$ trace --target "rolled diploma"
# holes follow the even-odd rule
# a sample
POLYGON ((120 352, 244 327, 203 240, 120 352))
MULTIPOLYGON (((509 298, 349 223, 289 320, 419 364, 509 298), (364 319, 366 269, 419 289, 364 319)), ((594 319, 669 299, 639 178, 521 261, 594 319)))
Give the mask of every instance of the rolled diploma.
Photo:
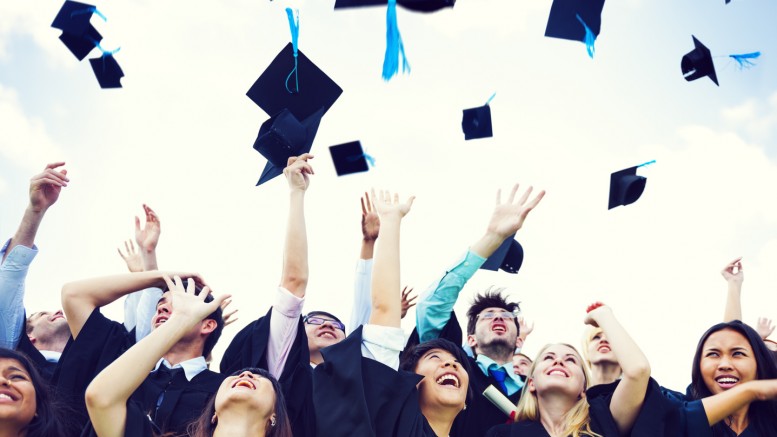
POLYGON ((508 398, 492 385, 490 385, 483 391, 483 396, 485 397, 498 408, 506 415, 512 419, 515 417, 516 409, 516 405, 511 402, 509 398, 508 398))

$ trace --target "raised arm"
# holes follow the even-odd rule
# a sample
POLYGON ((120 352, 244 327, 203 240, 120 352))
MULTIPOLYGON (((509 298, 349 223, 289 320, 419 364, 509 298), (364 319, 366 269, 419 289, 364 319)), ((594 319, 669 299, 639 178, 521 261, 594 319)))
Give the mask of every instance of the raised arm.
POLYGON ((156 250, 161 232, 161 223, 157 214, 147 205, 143 203, 143 207, 145 214, 145 225, 142 229, 140 226, 140 218, 135 215, 135 241, 137 242, 141 257, 143 261, 143 270, 148 271, 158 269, 156 250))
POLYGON ((29 266, 37 253, 34 243, 38 229, 47 210, 57 201, 63 187, 69 182, 66 169, 57 170, 65 162, 57 162, 47 165, 43 172, 31 177, 29 189, 29 202, 17 231, 0 252, 0 347, 15 349, 24 330, 24 309, 23 304, 26 278, 29 266))
MULTIPOLYGON (((76 281, 65 284, 62 289, 62 304, 73 338, 77 337, 81 329, 95 308, 104 306, 132 292, 152 287, 159 287, 164 284, 163 273, 156 271, 151 271, 107 276, 76 281)), ((204 283, 198 275, 182 274, 187 277, 195 277, 199 283, 204 283)))
POLYGON ((741 260, 742 258, 740 257, 727 264, 721 272, 721 274, 727 282, 727 296, 726 305, 724 313, 724 322, 728 322, 734 320, 742 320, 741 297, 741 291, 744 278, 741 260))
POLYGON ((459 294, 466 283, 486 260, 490 256, 496 251, 505 239, 511 236, 521 229, 528 215, 539 203, 545 195, 545 190, 541 191, 533 198, 529 200, 533 187, 528 188, 520 197, 516 198, 519 187, 517 183, 512 189, 506 202, 502 204, 501 195, 501 190, 497 190, 496 203, 484 235, 472 244, 464 259, 448 271, 443 277, 424 292, 418 303, 416 313, 416 323, 420 341, 426 341, 438 337, 449 318, 459 294))
POLYGON ((610 403, 610 410, 621 435, 628 435, 638 415, 643 404, 651 372, 648 360, 634 341, 618 321, 609 307, 597 303, 589 307, 589 311, 584 323, 601 327, 609 342, 623 372, 623 376, 614 393, 610 403))
POLYGON ((124 436, 127 414, 127 400, 143 381, 159 359, 175 344, 200 322, 217 309, 227 296, 221 296, 208 303, 204 302, 210 290, 205 286, 199 295, 195 295, 194 280, 188 280, 188 287, 184 289, 180 277, 176 276, 173 281, 165 275, 164 280, 170 289, 173 311, 169 319, 145 338, 131 348, 97 375, 86 390, 86 405, 94 430, 99 437, 124 436))
POLYGON ((372 313, 368 323, 375 325, 399 328, 401 320, 401 304, 396 292, 400 287, 400 227, 402 219, 410 210, 414 199, 413 195, 405 203, 400 203, 398 194, 391 195, 388 191, 382 191, 376 196, 375 191, 371 190, 375 208, 380 218, 381 228, 376 244, 372 283, 372 313))
POLYGON ((377 212, 373 208, 368 193, 364 193, 364 197, 360 199, 362 213, 361 220, 362 240, 361 245, 360 258, 357 264, 355 281, 354 282, 354 297, 351 315, 349 331, 353 331, 360 326, 368 322, 371 311, 371 290, 373 255, 375 242, 379 234, 380 222, 377 212))
POLYGON ((753 380, 738 384, 734 387, 712 396, 706 397, 701 400, 710 426, 711 426, 725 419, 744 407, 755 401, 772 400, 777 399, 777 379, 771 379, 769 380, 753 380))
POLYGON ((308 253, 306 227, 304 211, 304 197, 309 184, 309 175, 314 174, 313 169, 307 161, 313 158, 309 153, 289 158, 287 167, 283 170, 289 184, 290 193, 289 215, 288 215, 283 262, 282 276, 280 285, 299 298, 304 298, 309 275, 308 266, 308 253))

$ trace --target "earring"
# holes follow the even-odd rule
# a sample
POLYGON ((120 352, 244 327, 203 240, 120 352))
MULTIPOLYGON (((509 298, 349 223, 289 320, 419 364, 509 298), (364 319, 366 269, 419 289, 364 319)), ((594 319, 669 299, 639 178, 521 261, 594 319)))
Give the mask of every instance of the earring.
POLYGON ((465 402, 463 410, 466 410, 467 408, 467 406, 465 402))
POLYGON ((271 416, 270 421, 271 428, 276 426, 276 420, 275 416, 271 416))
POLYGON ((211 419, 211 423, 212 425, 216 425, 217 423, 217 416, 218 415, 214 414, 211 419))

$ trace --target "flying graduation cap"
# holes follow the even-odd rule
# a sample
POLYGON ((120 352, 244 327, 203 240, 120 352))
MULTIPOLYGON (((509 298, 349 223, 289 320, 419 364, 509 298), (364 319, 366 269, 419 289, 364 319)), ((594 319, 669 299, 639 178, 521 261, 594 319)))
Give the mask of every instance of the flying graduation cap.
POLYGON ((338 176, 342 176, 350 174, 368 171, 370 166, 374 166, 374 158, 365 153, 359 141, 355 141, 333 146, 330 146, 329 150, 338 176))
POLYGON ((594 43, 600 32, 601 24, 601 15, 605 0, 553 0, 544 36, 584 42, 589 56, 593 58, 595 50, 594 43))
POLYGON ((103 38, 100 34, 90 23, 91 18, 94 13, 106 21, 106 18, 95 6, 68 0, 62 6, 51 25, 54 28, 62 30, 62 33, 59 38, 74 55, 79 61, 84 59, 92 49, 96 47, 103 38))
POLYGON ((247 96, 271 117, 261 127, 253 147, 269 160, 257 184, 257 186, 281 174, 287 163, 289 157, 309 152, 322 117, 340 96, 343 90, 297 48, 299 24, 298 19, 290 8, 286 8, 292 33, 292 42, 286 45, 255 82, 247 92, 247 96))
MULTIPOLYGON (((683 56, 681 60, 681 69, 686 81, 693 81, 700 78, 709 77, 715 84, 719 86, 712 55, 709 49, 694 36, 692 35, 695 49, 683 56)), ((755 65, 753 60, 760 57, 760 52, 751 52, 753 53, 737 54, 728 55, 728 57, 736 61, 741 70, 743 68, 748 68, 755 65)))
POLYGON ((640 197, 644 191, 647 178, 636 174, 638 168, 655 163, 655 160, 636 166, 617 171, 611 174, 609 195, 608 210, 620 206, 625 206, 636 202, 640 197))
POLYGON ((482 269, 496 271, 500 269, 509 273, 516 274, 519 270, 523 262, 524 254, 523 249, 519 242, 514 239, 515 233, 503 241, 499 248, 488 258, 480 268, 482 269))
MULTIPOLYGON (((445 8, 451 8, 454 6, 455 0, 397 0, 397 5, 406 9, 418 12, 433 12, 445 8)), ((336 0, 335 5, 335 9, 360 7, 388 5, 388 0, 336 0)))
MULTIPOLYGON (((113 51, 104 51, 102 56, 97 58, 90 58, 89 61, 101 88, 121 88, 122 86, 120 80, 124 75, 123 71, 115 59, 113 55, 117 50, 113 51)), ((98 48, 101 48, 98 43, 98 48)))
POLYGON ((494 98, 495 92, 488 100, 484 106, 466 109, 463 110, 462 125, 462 129, 465 135, 465 140, 493 137, 490 102, 494 98))

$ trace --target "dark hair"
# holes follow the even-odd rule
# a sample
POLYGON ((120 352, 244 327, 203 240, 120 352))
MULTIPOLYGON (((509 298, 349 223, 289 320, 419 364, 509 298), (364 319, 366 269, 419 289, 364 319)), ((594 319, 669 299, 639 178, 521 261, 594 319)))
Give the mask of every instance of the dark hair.
MULTIPOLYGON (((777 367, 771 352, 754 329, 738 320, 733 321, 716 324, 707 330, 700 339, 693 359, 692 380, 689 390, 690 397, 695 400, 711 396, 711 392, 704 382, 701 373, 700 366, 704 345, 712 333, 727 329, 740 333, 747 339, 753 351, 756 364, 756 379, 760 380, 777 378, 777 367)), ((750 404, 748 411, 748 418, 751 426, 755 430, 757 435, 777 435, 777 423, 774 418, 777 417, 777 400, 755 401, 750 404)), ((714 436, 724 436, 725 422, 720 422, 712 427, 714 436)))
POLYGON ((312 311, 305 315, 305 318, 319 316, 323 315, 328 317, 336 321, 341 323, 344 327, 346 325, 337 317, 330 313, 323 311, 312 311))
MULTIPOLYGON (((468 375, 472 375, 468 357, 461 347, 446 339, 438 338, 427 341, 414 346, 402 354, 400 364, 400 369, 411 372, 415 372, 418 364, 422 357, 430 351, 434 349, 440 349, 449 352, 460 364, 462 368, 466 371, 468 375)), ((473 396, 472 388, 470 383, 467 390, 467 402, 470 402, 473 396)))
MULTIPOLYGON (((276 425, 267 429, 266 437, 293 437, 292 431, 281 386, 275 378, 270 373, 263 369, 255 368, 244 368, 233 373, 229 376, 236 376, 246 371, 259 375, 269 380, 272 384, 275 395, 274 413, 276 418, 276 425)), ((215 392, 208 402, 199 418, 188 426, 187 433, 192 437, 212 437, 217 424, 212 423, 212 418, 215 413, 215 404, 216 394, 215 392)))
POLYGON ((0 347, 0 358, 17 360, 28 374, 35 391, 36 413, 25 429, 26 437, 47 437, 57 435, 66 435, 79 434, 75 424, 66 419, 71 412, 69 407, 57 401, 48 385, 37 370, 31 360, 25 354, 9 349, 0 347))
MULTIPOLYGON (((502 308, 511 312, 516 312, 520 310, 519 303, 508 302, 506 298, 501 295, 505 288, 500 288, 494 289, 490 287, 483 295, 478 294, 473 301, 467 313, 468 320, 467 327, 467 335, 474 335, 477 322, 478 316, 482 311, 488 308, 502 308)), ((520 330, 517 319, 513 319, 517 329, 520 330)))
MULTIPOLYGON (((204 320, 211 319, 215 321, 217 325, 215 329, 207 336, 203 345, 202 357, 206 357, 211 353, 222 333, 224 326, 223 312, 220 306, 215 311, 203 319, 204 320)), ((199 295, 202 290, 202 286, 196 285, 195 288, 195 295, 199 295)), ((205 302, 210 302, 214 300, 213 296, 209 294, 205 299, 205 302)), ((161 288, 163 293, 169 291, 169 287, 165 286, 161 288)))

